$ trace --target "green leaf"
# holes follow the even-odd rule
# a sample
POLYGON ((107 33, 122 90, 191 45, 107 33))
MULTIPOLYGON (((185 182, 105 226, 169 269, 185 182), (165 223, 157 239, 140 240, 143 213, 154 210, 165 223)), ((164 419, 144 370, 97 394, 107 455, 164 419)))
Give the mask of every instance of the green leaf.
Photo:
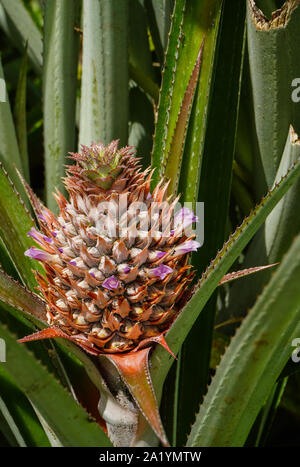
MULTIPOLYGON (((162 83, 160 93, 157 119, 153 144, 152 157, 152 165, 156 170, 153 175, 152 180, 152 186, 155 187, 161 178, 163 171, 162 162, 164 155, 168 150, 166 147, 166 142, 169 131, 170 119, 170 114, 172 103, 172 96, 177 97, 178 94, 173 94, 174 90, 175 76, 179 54, 180 47, 182 39, 182 29, 184 17, 185 5, 185 0, 176 0, 174 9, 173 18, 168 45, 163 73, 162 83)), ((178 113, 186 87, 186 85, 178 100, 177 111, 176 118, 178 113)), ((192 71, 192 67, 188 76, 189 80, 192 71)), ((196 59, 195 55, 193 66, 194 66, 196 59)), ((199 43, 198 52, 200 47, 199 43)))
POLYGON ((272 19, 268 20, 257 7, 254 0, 247 0, 247 32, 251 83, 253 91, 253 99, 256 135, 258 146, 257 158, 261 161, 262 168, 256 163, 257 171, 263 170, 268 188, 272 186, 279 165, 286 141, 286 136, 290 123, 295 127, 296 132, 300 132, 300 124, 299 109, 297 103, 293 102, 292 95, 293 90, 292 82, 295 78, 300 76, 300 55, 299 51, 300 35, 299 23, 300 19, 300 11, 299 2, 294 0, 287 0, 282 7, 274 13, 272 19))
POLYGON ((268 285, 232 340, 223 357, 212 382, 188 439, 188 446, 242 446, 259 411, 270 392, 276 380, 292 353, 292 340, 299 335, 300 303, 300 290, 298 286, 300 278, 300 236, 295 241, 268 285))
POLYGON ((41 34, 21 0, 15 0, 12 2, 9 0, 0 0, 6 12, 17 31, 23 43, 24 47, 28 40, 28 56, 35 70, 39 74, 41 74, 42 68, 42 38, 41 34))
POLYGON ((2 239, 0 237, 0 264, 2 269, 7 272, 8 275, 12 277, 16 280, 20 279, 19 278, 18 274, 13 264, 5 246, 3 243, 2 239))
MULTIPOLYGON (((298 181, 284 198, 273 211, 266 221, 265 230, 265 237, 266 251, 269 261, 279 261, 288 248, 296 234, 300 232, 300 221, 295 213, 299 206, 300 188, 300 182, 298 181)), ((300 157, 300 140, 291 126, 288 138, 275 179, 275 183, 278 181, 290 165, 300 157), (289 143, 289 138, 292 143, 289 143)))
MULTIPOLYGON (((300 225, 299 216, 294 216, 299 204, 300 184, 299 179, 272 212, 268 218, 264 226, 258 233, 249 247, 243 265, 244 268, 280 261, 290 245, 295 236, 300 232, 300 225)), ((261 292, 263 285, 267 283, 271 274, 267 271, 258 277, 254 275, 246 283, 236 284, 230 289, 230 300, 229 305, 230 315, 234 317, 241 316, 245 310, 244 304, 246 300, 250 307, 254 302, 257 295, 261 292)), ((297 135, 291 126, 275 180, 279 181, 290 165, 300 157, 300 143, 297 135)))
POLYGON ((17 343, 10 331, 4 327, 0 327, 0 337, 5 340, 7 355, 6 370, 32 402, 63 446, 89 446, 102 447, 111 445, 108 439, 104 433, 99 427, 75 401, 72 397, 48 371, 33 356, 23 345, 17 343))
MULTIPOLYGON (((194 118, 191 117, 188 133, 193 132, 190 138, 192 145, 186 149, 182 165, 182 171, 180 175, 193 190, 193 199, 188 198, 186 191, 179 187, 186 201, 193 201, 198 191, 198 184, 199 170, 204 140, 204 134, 209 93, 212 76, 213 64, 216 48, 216 39, 220 20, 221 4, 219 0, 199 2, 176 2, 175 7, 170 37, 167 52, 159 104, 156 129, 154 138, 152 160, 152 164, 156 169, 153 179, 153 187, 165 173, 166 164, 168 159, 168 155, 172 156, 171 148, 178 117, 185 93, 204 37, 205 41, 198 91, 195 100, 194 118)), ((170 157, 168 162, 173 168, 173 172, 180 171, 181 160, 177 161, 170 157)))
POLYGON ((205 43, 204 48, 199 82, 190 119, 180 177, 181 177, 179 188, 183 200, 194 203, 197 199, 199 188, 201 167, 203 159, 206 130, 209 115, 210 105, 210 96, 214 89, 214 64, 217 57, 218 45, 217 39, 220 30, 221 20, 222 2, 217 0, 206 0, 202 2, 189 2, 187 6, 184 25, 183 27, 184 43, 183 52, 178 65, 178 75, 181 68, 181 73, 185 73, 185 68, 189 69, 191 61, 202 41, 205 37, 205 43))
POLYGON ((62 178, 65 174, 65 166, 67 154, 75 150, 75 111, 79 38, 78 34, 73 28, 77 24, 79 12, 79 2, 67 0, 54 0, 46 3, 45 9, 43 85, 44 117, 44 137, 45 159, 46 192, 47 206, 56 213, 58 209, 57 204, 52 194, 56 187, 64 193, 62 178))
POLYGON ((129 110, 128 87, 128 10, 129 2, 114 0, 91 0, 83 2, 83 45, 81 95, 79 144, 88 144, 101 141, 106 145, 113 139, 120 139, 120 145, 126 145, 128 137, 128 114, 129 110))
MULTIPOLYGON (((0 160, 4 165, 14 183, 21 194, 25 196, 22 198, 26 199, 25 193, 15 170, 14 163, 22 173, 23 171, 23 166, 19 149, 14 125, 10 106, 7 92, 5 92, 5 102, 0 102, 0 160)), ((0 58, 0 79, 4 79, 3 68, 2 70, 1 56, 0 58)))
POLYGON ((162 66, 164 59, 164 53, 167 47, 168 35, 170 30, 171 22, 171 17, 174 6, 174 0, 144 0, 145 6, 148 16, 151 34, 155 47, 156 54, 162 66))
POLYGON ((0 429, 7 438, 11 446, 15 446, 26 447, 26 444, 21 434, 19 429, 11 415, 9 410, 1 396, 0 397, 0 429))
POLYGON ((16 132, 20 154, 22 162, 23 172, 28 184, 30 180, 29 165, 27 145, 27 134, 26 111, 26 95, 27 73, 27 53, 28 45, 26 42, 26 45, 23 59, 21 63, 17 88, 16 94, 14 111, 16 132))
POLYGON ((269 434, 279 405, 287 383, 288 379, 287 377, 275 383, 272 389, 264 406, 261 411, 261 420, 255 442, 255 446, 264 446, 269 434))
POLYGON ((25 314, 26 318, 33 322, 36 326, 42 327, 47 324, 46 317, 46 306, 44 301, 37 295, 31 292, 10 277, 1 270, 0 271, 0 300, 16 309, 21 310, 25 314))
POLYGON ((153 107, 147 95, 136 86, 132 86, 130 90, 130 128, 128 144, 135 147, 139 157, 142 157, 142 164, 144 169, 148 168, 151 163, 150 156, 152 145, 152 137, 154 130, 154 118, 153 107))
POLYGON ((146 92, 157 102, 159 94, 159 88, 156 82, 156 78, 154 68, 152 64, 152 59, 148 37, 146 12, 141 3, 140 0, 131 0, 129 3, 129 70, 131 78, 146 92))
POLYGON ((165 178, 169 180, 168 191, 169 194, 176 194, 178 187, 183 153, 187 129, 196 88, 198 81, 204 44, 203 40, 191 76, 184 94, 180 109, 178 115, 169 151, 166 157, 164 173, 165 178))
POLYGON ((34 223, 16 191, 5 170, 0 165, 0 235, 5 246, 18 272, 24 283, 29 289, 33 290, 37 285, 34 275, 32 270, 38 270, 43 274, 43 268, 35 261, 24 255, 25 250, 33 246, 33 241, 25 235, 34 225, 34 223))
MULTIPOLYGON (((245 4, 241 2, 234 6, 231 1, 225 0, 223 5, 216 49, 218 53, 214 60, 214 79, 211 84, 209 108, 204 145, 204 153, 200 179, 200 191, 198 199, 204 202, 205 212, 204 232, 205 244, 198 252, 192 256, 192 262, 199 275, 203 271, 224 243, 226 220, 228 215, 232 168, 235 148, 235 140, 239 102, 241 73, 242 69, 245 32, 245 4)), ((179 356, 180 363, 177 367, 176 381, 179 387, 175 389, 178 399, 176 403, 177 407, 177 445, 183 445, 186 440, 186 434, 194 418, 194 414, 200 404, 201 393, 205 392, 209 375, 209 363, 217 297, 213 296, 195 323, 184 344, 182 352, 179 356), (198 359, 193 358, 197 352, 198 359)), ((197 135, 188 133, 183 162, 183 174, 185 169, 185 159, 190 142, 197 135)), ((188 179, 182 176, 179 191, 186 193, 188 179)), ((172 156, 170 161, 177 167, 175 156, 176 152, 175 148, 170 151, 172 156)), ((165 400, 171 398, 170 391, 165 394, 165 400)), ((166 171, 166 175, 171 179, 171 172, 166 171)), ((198 88, 198 94, 202 94, 202 89, 198 88)), ((206 38, 204 44, 204 53, 206 49, 206 38)), ((200 79, 203 72, 201 68, 200 79)))
MULTIPOLYGON (((9 375, 5 369, 5 365, 0 365, 0 377, 1 395, 12 422, 10 425, 11 429, 16 430, 16 438, 19 435, 23 441, 27 446, 35 446, 39 447, 50 446, 46 436, 32 407, 28 400, 9 375)), ((20 441, 18 444, 21 445, 20 441)))

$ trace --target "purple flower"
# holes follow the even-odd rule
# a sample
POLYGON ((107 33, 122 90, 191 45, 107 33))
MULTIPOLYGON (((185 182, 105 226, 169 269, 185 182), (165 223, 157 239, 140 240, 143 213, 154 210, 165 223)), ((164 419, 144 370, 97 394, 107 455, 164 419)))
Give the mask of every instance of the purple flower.
POLYGON ((51 243, 52 241, 52 239, 44 235, 38 231, 33 227, 32 228, 27 234, 28 237, 32 237, 36 242, 41 243, 41 238, 48 243, 51 243))
POLYGON ((61 253, 63 253, 63 249, 62 248, 58 248, 58 251, 61 253))
POLYGON ((25 251, 24 255, 29 257, 33 259, 36 259, 42 261, 48 261, 51 256, 50 254, 46 252, 34 247, 30 247, 29 249, 25 251))
POLYGON ((76 261, 69 261, 68 263, 75 266, 77 265, 76 261))
POLYGON ((111 276, 103 281, 102 286, 110 290, 112 290, 119 287, 119 282, 116 278, 116 277, 112 275, 113 276, 111 276))
POLYGON ((131 269, 129 266, 126 266, 123 271, 123 272, 127 274, 128 273, 132 270, 131 269))
POLYGON ((157 258, 161 259, 163 257, 167 254, 165 253, 167 252, 159 251, 157 253, 157 258))
POLYGON ((161 280, 163 280, 166 276, 172 272, 173 272, 173 269, 168 266, 161 264, 161 265, 155 268, 150 271, 151 275, 155 276, 156 277, 160 277, 161 280))
POLYGON ((174 225, 175 229, 179 226, 181 226, 182 230, 183 230, 190 225, 195 222, 198 222, 198 218, 189 208, 185 207, 181 209, 175 214, 174 219, 174 225))
POLYGON ((90 273, 90 274, 93 278, 97 278, 96 277, 94 273, 90 273))
POLYGON ((200 247, 200 243, 196 241, 192 240, 189 240, 185 242, 176 247, 175 250, 176 255, 178 255, 188 253, 194 251, 198 251, 196 250, 200 247))

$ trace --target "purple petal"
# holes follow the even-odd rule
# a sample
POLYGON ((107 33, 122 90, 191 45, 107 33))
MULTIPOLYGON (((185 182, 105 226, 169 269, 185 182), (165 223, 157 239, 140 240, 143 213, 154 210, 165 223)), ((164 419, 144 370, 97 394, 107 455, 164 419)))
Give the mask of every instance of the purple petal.
POLYGON ((41 214, 39 214, 38 213, 37 218, 41 219, 46 222, 46 218, 41 214))
POLYGON ((176 247, 175 250, 176 255, 188 253, 194 251, 198 251, 196 250, 200 247, 200 243, 196 241, 192 240, 189 240, 185 242, 176 247))
POLYGON ((25 251, 24 255, 30 257, 30 258, 39 260, 44 261, 48 261, 51 256, 50 254, 37 248, 31 247, 29 249, 25 251))
POLYGON ((36 242, 41 243, 41 239, 42 239, 48 243, 50 243, 52 242, 52 238, 50 238, 38 231, 33 227, 32 228, 27 234, 28 237, 32 237, 36 242))
POLYGON ((198 218, 189 208, 185 207, 184 207, 177 212, 174 217, 174 227, 176 228, 181 225, 181 227, 183 230, 187 227, 195 222, 198 222, 198 218))
POLYGON ((55 237, 57 237, 57 233, 53 231, 50 233, 55 237))
POLYGON ((152 269, 150 272, 150 274, 156 277, 160 277, 161 280, 163 280, 166 276, 172 272, 173 272, 173 269, 168 266, 162 264, 156 268, 152 269))
POLYGON ((131 269, 129 266, 126 266, 123 271, 123 272, 127 274, 128 273, 132 270, 131 269))
POLYGON ((157 258, 159 258, 160 259, 166 255, 166 252, 160 251, 158 252, 157 253, 157 258))
POLYGON ((69 261, 68 263, 75 266, 77 265, 76 261, 69 261))
POLYGON ((61 253, 63 253, 63 249, 62 248, 58 248, 58 251, 61 253))
POLYGON ((33 227, 26 235, 29 237, 31 237, 38 242, 41 240, 39 239, 37 230, 33 227))
POLYGON ((103 281, 102 286, 110 290, 112 290, 119 287, 119 282, 116 278, 116 277, 112 275, 113 276, 111 276, 103 281))
POLYGON ((93 278, 97 278, 96 277, 94 273, 90 273, 90 274, 93 278))

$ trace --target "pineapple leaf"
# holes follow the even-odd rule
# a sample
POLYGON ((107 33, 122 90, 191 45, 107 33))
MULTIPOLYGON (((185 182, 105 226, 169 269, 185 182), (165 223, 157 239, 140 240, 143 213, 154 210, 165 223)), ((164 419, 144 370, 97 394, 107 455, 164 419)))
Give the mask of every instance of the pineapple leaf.
MULTIPOLYGON (((245 2, 234 4, 229 0, 222 2, 222 12, 213 61, 213 66, 208 105, 205 134, 202 149, 193 144, 200 141, 200 126, 202 122, 197 114, 201 109, 200 102, 208 92, 207 81, 201 81, 203 72, 207 73, 208 69, 204 68, 207 40, 205 39, 203 60, 197 93, 194 102, 185 144, 179 190, 182 194, 182 200, 191 202, 199 200, 204 203, 205 211, 204 233, 205 245, 192 255, 192 264, 200 276, 226 239, 226 221, 228 217, 232 169, 235 146, 235 140, 245 37, 245 2), (200 174, 196 174, 197 164, 201 165, 200 174), (194 164, 193 171, 190 164, 194 164)), ((183 445, 186 440, 186 436, 200 402, 201 392, 206 390, 216 306, 216 293, 209 301, 186 339, 179 357, 181 361, 176 367, 175 383, 171 384, 169 375, 164 400, 171 399, 170 392, 172 387, 177 399, 175 403, 177 412, 174 422, 174 431, 177 437, 176 444, 183 445), (195 352, 199 353, 198 358, 194 359, 195 352)), ((211 34, 217 34, 209 29, 208 33, 209 46, 212 40, 211 34)))
POLYGON ((275 266, 279 264, 280 263, 275 263, 268 265, 255 267, 241 270, 234 272, 229 273, 224 276, 223 277, 219 284, 220 285, 222 285, 226 283, 240 278, 249 276, 251 274, 256 273, 261 271, 275 266))
MULTIPOLYGON (((20 436, 20 441, 24 443, 28 446, 50 446, 47 438, 31 405, 26 397, 8 374, 3 365, 0 365, 0 375, 1 397, 13 424, 9 423, 10 432, 17 430, 16 431, 16 435, 11 438, 12 443, 15 444, 15 439, 20 436)), ((4 434, 7 433, 6 429, 4 434)))
POLYGON ((26 447, 26 444, 19 429, 14 420, 5 402, 0 395, 0 430, 5 433, 10 445, 15 446, 26 447))
POLYGON ((170 182, 168 186, 168 194, 176 194, 177 192, 180 174, 180 170, 184 147, 185 139, 195 92, 199 77, 202 56, 204 44, 204 39, 203 39, 198 56, 184 95, 178 115, 169 151, 166 157, 164 175, 170 182))
POLYGON ((18 82, 15 100, 14 112, 16 133, 24 175, 29 184, 30 179, 29 168, 28 152, 27 145, 27 134, 26 111, 26 95, 27 73, 27 64, 28 46, 28 42, 26 42, 25 50, 20 69, 18 82))
POLYGON ((147 29, 147 23, 146 12, 142 4, 139 0, 134 0, 129 3, 129 68, 130 76, 139 86, 142 89, 149 94, 156 103, 157 103, 159 95, 159 89, 156 80, 149 43, 147 29))
POLYGON ((45 10, 44 43, 43 88, 44 112, 44 137, 45 159, 46 193, 47 206, 53 211, 57 212, 57 204, 52 194, 56 187, 64 193, 64 187, 62 181, 65 171, 66 154, 75 150, 75 113, 76 91, 76 80, 79 46, 79 36, 74 27, 78 21, 79 7, 79 1, 70 2, 66 0, 46 2, 45 10))
POLYGON ((4 271, 0 270, 0 300, 5 303, 23 312, 27 318, 35 324, 40 327, 47 325, 46 316, 46 309, 45 302, 37 295, 33 293, 21 285, 16 281, 7 275, 4 271))
POLYGON ((154 44, 156 53, 161 65, 163 65, 164 57, 164 52, 167 48, 168 36, 170 30, 171 22, 171 17, 174 6, 175 0, 145 0, 145 7, 147 11, 151 34, 154 44))
POLYGON ((20 36, 24 45, 28 40, 28 56, 30 61, 38 75, 40 75, 42 71, 42 38, 41 34, 27 10, 24 5, 22 0, 15 0, 13 3, 9 0, 0 0, 6 12, 20 36))
POLYGON ((91 0, 83 3, 83 48, 81 94, 79 143, 90 145, 91 142, 108 144, 111 140, 119 138, 122 146, 127 143, 128 135, 128 114, 129 110, 128 75, 128 14, 129 2, 121 2, 117 0, 104 1, 98 0, 91 0))
POLYGON ((228 347, 212 382, 188 439, 188 446, 242 446, 259 411, 273 387, 274 383, 290 357, 293 349, 292 344, 293 339, 299 335, 300 303, 300 290, 298 285, 300 278, 300 236, 298 236, 269 283, 244 321, 228 347))
MULTIPOLYGON (((179 191, 184 201, 196 201, 199 188, 199 177, 202 160, 205 131, 207 123, 210 95, 213 88, 213 69, 215 60, 217 56, 217 39, 220 28, 220 22, 222 7, 222 2, 218 0, 206 0, 202 2, 187 2, 183 21, 181 38, 182 42, 179 52, 178 61, 174 78, 175 79, 164 149, 161 156, 161 167, 165 167, 166 159, 169 152, 181 104, 199 51, 204 38, 205 42, 202 59, 200 75, 188 128, 187 137, 180 176, 182 181, 179 191)), ((177 164, 178 173, 181 166, 177 164)), ((172 153, 170 161, 172 163, 172 153)))
MULTIPOLYGON (((162 174, 162 164, 167 150, 166 143, 169 130, 170 119, 170 115, 172 104, 172 98, 174 91, 174 87, 177 65, 182 38, 182 30, 186 0, 176 0, 174 9, 172 22, 164 66, 162 83, 160 93, 158 112, 152 151, 152 165, 156 170, 153 175, 152 182, 152 186, 155 187, 161 178, 162 174)), ((176 111, 178 112, 182 99, 186 86, 181 96, 179 96, 179 104, 176 111)), ((194 58, 193 67, 195 62, 194 58)))
MULTIPOLYGON (((112 414, 119 414, 123 411, 123 420, 128 420, 129 426, 132 420, 132 414, 118 403, 110 391, 105 381, 102 376, 101 365, 100 371, 88 354, 79 347, 66 339, 58 339, 55 343, 58 349, 62 352, 64 363, 68 373, 66 376, 65 370, 61 365, 60 358, 56 348, 52 349, 51 354, 52 361, 56 360, 55 368, 60 365, 59 374, 65 384, 72 390, 72 386, 67 375, 73 376, 69 369, 74 367, 78 369, 78 358, 92 382, 101 394, 100 403, 103 417, 107 419, 108 425, 112 423, 112 414)), ((23 322, 23 317, 31 321, 40 328, 48 326, 45 320, 45 304, 38 296, 34 295, 4 273, 0 270, 0 300, 14 308, 7 307, 6 310, 19 322, 23 322), (22 317, 18 312, 14 313, 17 310, 22 312, 22 317)), ((48 427, 47 423, 37 407, 35 408, 43 426, 48 427)), ((31 340, 32 336, 28 336, 18 341, 26 342, 31 340)), ((118 437, 121 437, 121 432, 120 426, 118 437)), ((55 439, 51 439, 51 443, 56 443, 55 439)))
POLYGON ((37 284, 32 270, 38 269, 42 274, 43 268, 34 261, 24 255, 24 252, 33 245, 32 239, 28 238, 26 234, 34 225, 33 221, 20 198, 6 172, 0 164, 0 235, 5 246, 23 282, 32 291, 37 284))
POLYGON ((253 91, 253 99, 255 126, 258 152, 256 156, 261 162, 262 167, 256 164, 258 181, 263 173, 267 184, 260 187, 261 193, 272 186, 278 169, 286 141, 286 136, 290 123, 294 126, 296 131, 300 132, 300 120, 298 104, 293 101, 291 94, 293 90, 292 85, 294 78, 300 76, 300 61, 299 50, 300 32, 299 28, 300 14, 299 2, 294 0, 286 1, 281 8, 275 11, 272 19, 268 20, 258 8, 254 0, 247 0, 247 34, 251 83, 253 91))
POLYGON ((146 348, 130 354, 120 355, 113 355, 108 357, 116 366, 122 378, 127 386, 145 418, 146 418, 151 427, 161 441, 164 446, 169 446, 160 417, 156 399, 150 376, 148 364, 148 360, 150 348, 146 348))
MULTIPOLYGON (((23 188, 13 166, 16 165, 22 173, 23 171, 23 167, 19 149, 14 125, 9 101, 7 92, 6 91, 5 102, 0 102, 0 160, 4 165, 14 183, 24 199, 26 199, 23 188)), ((3 68, 2 70, 1 56, 0 58, 0 78, 4 80, 3 68)))

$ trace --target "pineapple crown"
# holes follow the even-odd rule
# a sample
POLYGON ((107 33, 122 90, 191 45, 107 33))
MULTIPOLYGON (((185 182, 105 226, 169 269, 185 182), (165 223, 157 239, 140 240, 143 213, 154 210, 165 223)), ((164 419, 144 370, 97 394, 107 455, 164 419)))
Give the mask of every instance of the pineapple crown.
MULTIPOLYGON (((126 180, 137 166, 139 160, 133 156, 134 152, 133 147, 130 146, 118 149, 118 140, 113 140, 108 146, 104 146, 101 142, 99 144, 93 143, 89 146, 81 145, 82 153, 70 153, 70 158, 76 161, 76 165, 72 166, 67 166, 69 174, 72 176, 71 181, 82 184, 82 181, 91 182, 103 191, 120 191, 124 188, 126 180)), ((69 180, 66 179, 68 185, 69 180)))

